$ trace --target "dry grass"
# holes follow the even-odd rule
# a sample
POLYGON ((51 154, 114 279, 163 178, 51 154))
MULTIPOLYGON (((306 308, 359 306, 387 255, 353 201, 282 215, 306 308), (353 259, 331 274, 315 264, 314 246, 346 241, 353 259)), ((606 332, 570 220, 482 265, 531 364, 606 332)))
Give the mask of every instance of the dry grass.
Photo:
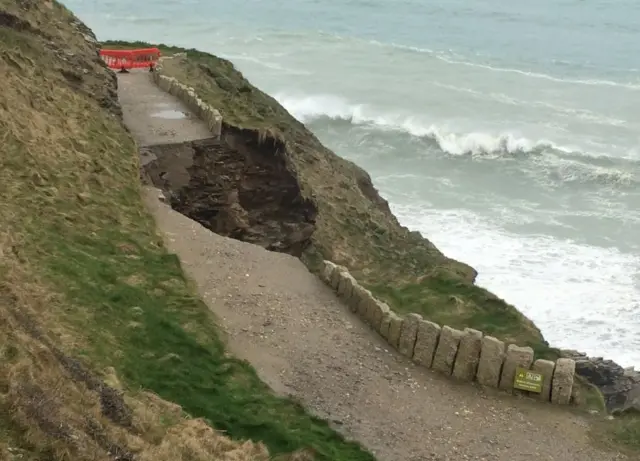
POLYGON ((208 310, 188 287, 175 256, 167 254, 140 197, 138 149, 119 120, 113 74, 101 65, 88 30, 57 2, 36 0, 0 0, 0 179, 0 460, 152 460, 156 461, 267 460, 270 454, 293 459, 314 459, 372 460, 357 444, 347 442, 294 403, 275 397, 247 364, 227 356, 208 310))

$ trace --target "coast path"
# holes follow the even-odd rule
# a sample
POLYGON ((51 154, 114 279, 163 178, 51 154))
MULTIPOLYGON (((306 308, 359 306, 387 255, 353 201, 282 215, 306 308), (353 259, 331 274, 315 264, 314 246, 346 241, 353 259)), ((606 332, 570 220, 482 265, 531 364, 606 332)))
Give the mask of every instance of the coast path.
MULTIPOLYGON (((216 315, 226 334, 229 351, 253 364, 262 379, 277 393, 292 396, 315 414, 330 421, 336 430, 364 445, 381 461, 452 461, 475 460, 498 461, 608 461, 628 458, 616 453, 601 450, 591 445, 588 437, 589 423, 584 418, 565 409, 480 389, 468 384, 456 384, 432 371, 419 368, 394 351, 366 326, 315 276, 296 258, 215 234, 159 201, 153 189, 145 189, 145 200, 170 251, 177 254, 187 275, 194 281, 202 298, 216 315)), ((158 116, 159 111, 188 111, 181 103, 155 86, 145 73, 119 74, 119 94, 127 125, 141 146, 151 143, 176 142, 208 136, 205 126, 194 117, 171 119, 158 116)))

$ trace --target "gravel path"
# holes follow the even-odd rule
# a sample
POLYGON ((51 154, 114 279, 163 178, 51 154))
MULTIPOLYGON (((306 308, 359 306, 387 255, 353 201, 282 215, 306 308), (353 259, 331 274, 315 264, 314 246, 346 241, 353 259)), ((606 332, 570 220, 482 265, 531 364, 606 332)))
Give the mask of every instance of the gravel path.
MULTIPOLYGON (((587 434, 588 422, 564 409, 481 389, 468 384, 457 384, 431 371, 418 368, 392 350, 345 307, 327 286, 321 283, 298 259, 214 234, 158 200, 158 190, 147 188, 144 197, 170 250, 178 255, 187 274, 196 284, 202 297, 218 318, 228 337, 229 348, 235 355, 252 363, 263 380, 281 395, 291 395, 316 414, 330 421, 338 431, 362 443, 382 461, 465 460, 509 461, 607 461, 628 458, 591 447, 587 434)), ((190 117, 175 123, 150 115, 162 104, 187 109, 155 87, 149 79, 132 73, 120 77, 120 92, 126 122, 141 144, 182 141, 194 136, 203 137, 203 124, 190 117), (166 136, 167 129, 175 131, 166 136)))
POLYGON ((187 107, 180 101, 171 95, 163 91, 152 82, 148 70, 135 70, 128 73, 118 73, 118 97, 123 110, 124 122, 138 142, 142 146, 171 143, 175 143, 208 138, 211 134, 204 123, 191 114, 187 107))
POLYGON ((586 421, 564 409, 494 392, 485 392, 469 384, 457 384, 430 371, 416 367, 393 351, 357 318, 296 258, 215 234, 160 202, 157 191, 148 189, 145 199, 170 250, 178 255, 188 276, 194 280, 204 300, 216 314, 227 334, 230 351, 252 363, 263 380, 277 392, 293 396, 318 415, 333 422, 336 429, 364 444, 382 461, 469 460, 522 461, 529 460, 578 461, 603 461, 627 458, 597 450, 589 444, 586 421))

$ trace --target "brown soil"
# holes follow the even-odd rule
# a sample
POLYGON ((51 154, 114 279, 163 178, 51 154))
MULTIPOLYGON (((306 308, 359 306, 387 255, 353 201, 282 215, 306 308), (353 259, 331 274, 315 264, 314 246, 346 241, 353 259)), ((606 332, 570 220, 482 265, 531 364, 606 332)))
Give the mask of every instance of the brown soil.
POLYGON ((308 245, 314 229, 316 210, 312 202, 301 197, 299 186, 282 161, 273 155, 273 146, 262 145, 252 137, 252 132, 244 133, 240 132, 235 136, 226 136, 224 141, 209 139, 174 145, 154 146, 146 149, 156 160, 148 162, 144 167, 147 177, 167 194, 174 208, 217 233, 260 245, 266 248, 299 256, 308 245))

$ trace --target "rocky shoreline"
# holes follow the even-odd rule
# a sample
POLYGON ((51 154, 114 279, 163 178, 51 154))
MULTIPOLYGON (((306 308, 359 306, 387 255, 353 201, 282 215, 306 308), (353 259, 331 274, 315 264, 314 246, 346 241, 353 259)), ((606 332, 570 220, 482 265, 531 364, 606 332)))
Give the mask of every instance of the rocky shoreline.
POLYGON ((640 372, 633 367, 624 368, 612 360, 605 359, 601 357, 589 357, 584 353, 574 350, 562 350, 560 356, 574 359, 576 363, 576 373, 598 388, 603 396, 607 411, 614 413, 623 413, 631 411, 640 411, 640 372))

